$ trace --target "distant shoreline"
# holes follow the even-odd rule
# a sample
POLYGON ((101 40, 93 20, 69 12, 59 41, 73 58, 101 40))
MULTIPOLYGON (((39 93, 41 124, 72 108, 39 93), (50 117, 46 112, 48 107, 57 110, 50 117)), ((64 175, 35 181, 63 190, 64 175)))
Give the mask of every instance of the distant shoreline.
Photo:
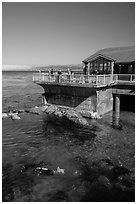
POLYGON ((64 71, 68 70, 68 68, 73 71, 82 71, 83 69, 83 65, 81 64, 71 65, 73 64, 70 64, 66 65, 54 65, 42 66, 28 67, 28 68, 26 67, 22 68, 24 67, 20 68, 19 66, 19 69, 16 65, 16 67, 8 68, 9 67, 4 68, 3 66, 2 71, 3 72, 8 72, 6 71, 10 72, 15 71, 24 72, 22 71, 30 72, 34 72, 39 70, 44 71, 48 71, 52 69, 55 71, 59 71, 60 70, 64 71))
POLYGON ((2 72, 35 72, 37 70, 2 70, 2 72))

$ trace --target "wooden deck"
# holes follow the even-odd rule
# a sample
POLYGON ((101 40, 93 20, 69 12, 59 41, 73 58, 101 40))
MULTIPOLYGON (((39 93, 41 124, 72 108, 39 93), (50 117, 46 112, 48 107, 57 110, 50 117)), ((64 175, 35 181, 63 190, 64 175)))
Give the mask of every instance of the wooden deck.
POLYGON ((120 84, 135 85, 135 74, 122 74, 104 75, 70 75, 64 74, 58 75, 56 74, 52 75, 45 73, 39 72, 41 73, 35 73, 33 76, 33 81, 34 83, 43 84, 58 84, 74 86, 82 86, 99 87, 106 86, 114 84, 120 84))

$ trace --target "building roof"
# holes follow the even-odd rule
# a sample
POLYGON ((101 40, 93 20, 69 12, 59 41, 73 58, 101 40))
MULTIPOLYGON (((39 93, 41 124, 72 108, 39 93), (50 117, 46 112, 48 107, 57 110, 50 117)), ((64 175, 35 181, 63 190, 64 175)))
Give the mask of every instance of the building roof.
POLYGON ((85 62, 89 62, 99 57, 100 56, 101 56, 108 59, 112 61, 114 61, 118 63, 122 63, 123 61, 123 63, 134 62, 135 60, 135 47, 133 46, 129 46, 131 47, 120 47, 108 48, 102 49, 97 52, 84 60, 82 61, 85 62))

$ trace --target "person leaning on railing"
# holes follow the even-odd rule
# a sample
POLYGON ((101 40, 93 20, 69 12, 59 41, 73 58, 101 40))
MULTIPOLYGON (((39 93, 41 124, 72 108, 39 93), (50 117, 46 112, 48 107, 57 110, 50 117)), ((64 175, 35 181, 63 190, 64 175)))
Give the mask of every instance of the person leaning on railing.
POLYGON ((61 80, 60 81, 60 77, 62 73, 62 72, 63 71, 59 70, 57 76, 57 80, 58 84, 61 80))
POLYGON ((54 74, 53 76, 54 73, 52 68, 50 71, 51 79, 53 82, 54 78, 54 74))
POLYGON ((53 69, 51 69, 50 72, 51 75, 53 75, 53 69))
POLYGON ((67 77, 67 81, 70 82, 70 78, 71 72, 69 68, 67 70, 67 75, 68 73, 67 77))

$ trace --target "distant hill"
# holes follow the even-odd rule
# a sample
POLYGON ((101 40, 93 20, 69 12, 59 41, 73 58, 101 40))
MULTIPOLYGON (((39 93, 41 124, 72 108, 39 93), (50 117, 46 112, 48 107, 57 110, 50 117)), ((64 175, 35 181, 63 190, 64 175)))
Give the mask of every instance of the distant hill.
POLYGON ((67 71, 67 70, 69 67, 70 71, 77 71, 75 72, 80 71, 82 72, 83 68, 83 65, 82 64, 78 64, 76 65, 55 65, 43 66, 39 66, 31 69, 31 70, 35 70, 48 71, 52 69, 54 70, 52 71, 59 71, 59 70, 63 71, 67 71))
POLYGON ((16 70, 20 71, 24 71, 28 70, 32 68, 32 66, 22 65, 2 65, 2 71, 18 71, 16 70))
POLYGON ((59 71, 59 70, 63 71, 67 71, 68 67, 70 70, 71 71, 80 72, 78 71, 82 72, 83 68, 83 65, 81 64, 76 64, 78 65, 72 64, 70 65, 57 65, 41 66, 27 66, 23 65, 25 66, 19 65, 3 65, 2 67, 2 71, 39 71, 37 70, 46 71, 50 71, 52 69, 55 71, 59 71))

